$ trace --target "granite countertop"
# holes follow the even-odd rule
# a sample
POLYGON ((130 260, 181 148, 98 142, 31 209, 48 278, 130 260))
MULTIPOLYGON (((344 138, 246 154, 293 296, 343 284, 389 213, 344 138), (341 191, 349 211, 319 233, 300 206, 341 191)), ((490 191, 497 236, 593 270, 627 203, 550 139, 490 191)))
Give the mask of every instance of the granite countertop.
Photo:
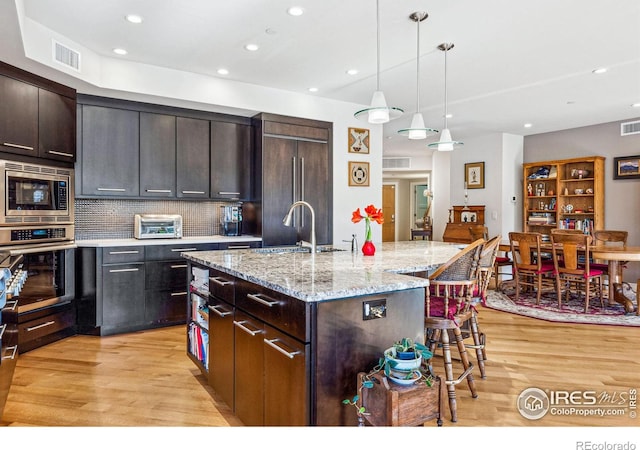
POLYGON ((164 245, 210 243, 245 242, 252 242, 263 240, 258 236, 243 235, 239 236, 232 236, 213 235, 209 236, 198 236, 184 237, 176 239, 159 239, 161 238, 147 239, 124 238, 118 239, 102 239, 76 240, 75 243, 78 247, 101 247, 124 246, 155 245, 164 245))
POLYGON ((305 252, 263 253, 255 250, 246 250, 184 252, 180 254, 187 259, 298 299, 311 302, 398 291, 427 286, 429 280, 402 274, 431 270, 446 262, 464 247, 456 244, 428 241, 403 241, 398 242, 378 244, 375 256, 363 256, 361 252, 353 253, 349 249, 341 247, 332 247, 346 250, 312 254, 305 252))

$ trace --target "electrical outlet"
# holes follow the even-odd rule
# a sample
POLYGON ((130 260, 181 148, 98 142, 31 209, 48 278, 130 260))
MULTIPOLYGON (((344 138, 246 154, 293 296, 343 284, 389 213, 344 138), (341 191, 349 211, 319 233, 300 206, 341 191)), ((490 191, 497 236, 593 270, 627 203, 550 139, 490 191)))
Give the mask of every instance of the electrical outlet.
POLYGON ((387 312, 386 303, 386 299, 375 300, 367 301, 363 302, 363 320, 369 320, 382 318, 386 317, 386 310, 387 312))

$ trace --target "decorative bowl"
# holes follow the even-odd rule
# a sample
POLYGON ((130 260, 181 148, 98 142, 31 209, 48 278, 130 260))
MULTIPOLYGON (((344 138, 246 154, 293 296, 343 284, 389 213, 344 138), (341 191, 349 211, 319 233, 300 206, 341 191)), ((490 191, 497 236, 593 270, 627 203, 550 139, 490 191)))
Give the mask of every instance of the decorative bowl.
POLYGON ((582 189, 575 189, 574 192, 576 195, 582 195, 584 192, 584 190, 582 189))
POLYGON ((421 355, 414 359, 408 360, 398 359, 396 354, 396 350, 393 346, 384 351, 384 356, 390 363, 392 370, 403 370, 408 371, 416 369, 420 367, 422 360, 421 355))
POLYGON ((572 169, 570 173, 571 177, 579 179, 588 177, 590 173, 588 170, 582 169, 572 169))
POLYGON ((399 373, 393 370, 388 378, 393 382, 402 385, 410 385, 421 379, 422 373, 418 370, 414 370, 407 373, 399 373))

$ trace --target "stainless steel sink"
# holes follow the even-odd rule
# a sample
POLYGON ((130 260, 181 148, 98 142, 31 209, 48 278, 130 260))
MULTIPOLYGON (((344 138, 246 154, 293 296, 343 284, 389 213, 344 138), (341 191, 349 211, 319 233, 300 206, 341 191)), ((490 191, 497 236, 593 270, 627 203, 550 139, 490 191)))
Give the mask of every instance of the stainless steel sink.
MULTIPOLYGON (((310 248, 295 246, 291 246, 289 247, 266 247, 253 249, 252 251, 256 253, 267 254, 274 254, 297 253, 310 253, 310 248)), ((333 252, 344 251, 346 250, 327 246, 317 246, 317 253, 324 253, 333 252)))

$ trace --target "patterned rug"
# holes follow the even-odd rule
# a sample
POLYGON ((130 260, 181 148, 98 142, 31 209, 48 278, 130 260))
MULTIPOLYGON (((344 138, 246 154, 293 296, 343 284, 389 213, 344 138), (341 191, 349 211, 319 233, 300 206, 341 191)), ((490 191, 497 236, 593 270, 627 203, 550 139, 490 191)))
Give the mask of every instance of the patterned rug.
POLYGON ((605 298, 605 308, 600 307, 599 300, 591 299, 588 313, 584 313, 584 299, 572 296, 567 303, 563 298, 562 309, 558 308, 556 293, 543 293, 539 304, 537 306, 535 294, 521 293, 519 301, 515 303, 515 288, 506 288, 503 293, 492 290, 488 292, 486 306, 490 308, 511 313, 554 322, 578 323, 589 324, 631 326, 640 327, 640 317, 633 313, 626 314, 621 304, 609 305, 605 298))

